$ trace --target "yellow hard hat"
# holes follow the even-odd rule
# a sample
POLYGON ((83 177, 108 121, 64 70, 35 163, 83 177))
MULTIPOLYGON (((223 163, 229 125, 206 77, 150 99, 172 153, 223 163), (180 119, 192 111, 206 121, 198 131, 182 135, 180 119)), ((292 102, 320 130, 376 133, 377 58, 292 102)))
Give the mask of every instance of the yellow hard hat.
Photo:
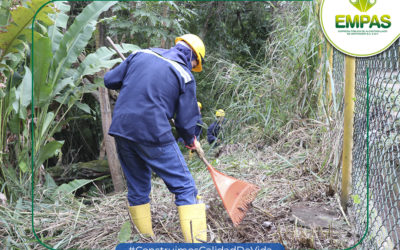
POLYGON ((193 34, 185 34, 175 39, 175 43, 176 45, 179 41, 183 41, 187 43, 192 49, 195 53, 196 54, 198 63, 196 67, 192 68, 192 71, 197 72, 201 72, 202 70, 202 65, 204 60, 205 54, 205 47, 203 41, 197 36, 193 34))
POLYGON ((224 117, 225 115, 225 111, 221 109, 219 109, 217 110, 215 115, 217 116, 215 117, 224 117))
POLYGON ((199 108, 202 109, 202 104, 199 102, 197 102, 199 108))

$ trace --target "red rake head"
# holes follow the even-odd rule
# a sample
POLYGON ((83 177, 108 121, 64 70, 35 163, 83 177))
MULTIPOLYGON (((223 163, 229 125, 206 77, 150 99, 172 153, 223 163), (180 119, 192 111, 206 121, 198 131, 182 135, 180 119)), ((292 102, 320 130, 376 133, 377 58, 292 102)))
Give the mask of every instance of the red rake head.
POLYGON ((228 191, 230 197, 231 194, 237 197, 233 199, 233 202, 229 202, 233 197, 227 198, 225 202, 223 201, 224 205, 227 210, 230 217, 235 227, 238 226, 245 216, 250 204, 256 197, 257 193, 260 189, 256 186, 252 184, 247 183, 243 181, 237 181, 231 186, 232 192, 228 191), (239 191, 237 191, 239 187, 243 188, 239 191))
POLYGON ((255 199, 258 191, 259 191, 259 187, 244 181, 238 180, 232 177, 226 175, 216 170, 212 166, 208 166, 208 170, 209 170, 211 174, 216 188, 222 200, 223 204, 229 215, 234 225, 234 226, 238 226, 243 219, 248 209, 248 205, 255 199))

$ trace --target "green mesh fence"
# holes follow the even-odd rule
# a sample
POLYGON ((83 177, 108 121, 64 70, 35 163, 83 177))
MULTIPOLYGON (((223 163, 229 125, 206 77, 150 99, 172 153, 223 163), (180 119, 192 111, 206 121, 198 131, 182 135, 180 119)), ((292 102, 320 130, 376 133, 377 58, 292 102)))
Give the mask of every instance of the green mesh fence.
MULTIPOLYGON (((340 126, 340 132, 336 135, 343 139, 343 118, 344 103, 345 69, 345 55, 342 53, 334 49, 333 51, 332 74, 331 78, 334 86, 334 91, 332 91, 332 94, 335 98, 338 103, 334 113, 331 114, 332 116, 340 126)), ((339 194, 342 191, 340 186, 341 182, 341 155, 338 155, 335 163, 334 161, 334 166, 338 166, 338 172, 335 173, 335 179, 336 187, 339 194)), ((340 150, 342 147, 343 140, 341 140, 339 146, 340 150)))
POLYGON ((332 92, 333 98, 335 99, 336 105, 335 111, 339 113, 338 115, 341 116, 342 114, 343 107, 344 103, 344 83, 345 77, 344 73, 345 61, 345 55, 336 50, 333 50, 333 55, 332 76, 334 88, 332 92))
MULTIPOLYGON (((349 208, 349 217, 356 232, 357 237, 361 239, 366 231, 367 221, 367 96, 369 83, 369 186, 369 222, 367 234, 360 245, 359 249, 400 249, 400 132, 400 59, 399 55, 400 43, 398 39, 388 50, 376 56, 364 58, 356 58, 355 110, 354 121, 352 176, 352 190, 349 208), (369 74, 369 80, 367 76, 367 69, 369 74)), ((337 88, 342 88, 339 83, 344 83, 344 56, 335 50, 334 55, 332 75, 337 88)))

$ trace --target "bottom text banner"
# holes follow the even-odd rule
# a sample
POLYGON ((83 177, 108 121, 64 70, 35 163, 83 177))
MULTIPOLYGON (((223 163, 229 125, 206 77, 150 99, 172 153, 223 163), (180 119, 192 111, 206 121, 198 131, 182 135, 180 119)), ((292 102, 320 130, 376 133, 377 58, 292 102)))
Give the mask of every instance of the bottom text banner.
POLYGON ((194 244, 188 243, 122 243, 116 246, 116 250, 284 250, 284 246, 278 243, 192 243, 194 244))

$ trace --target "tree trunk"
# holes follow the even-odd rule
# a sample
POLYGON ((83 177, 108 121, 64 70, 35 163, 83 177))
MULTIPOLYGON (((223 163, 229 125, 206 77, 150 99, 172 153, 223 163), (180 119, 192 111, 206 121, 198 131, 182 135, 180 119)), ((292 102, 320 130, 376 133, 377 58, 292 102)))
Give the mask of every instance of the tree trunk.
MULTIPOLYGON (((168 6, 165 2, 165 4, 163 8, 163 17, 166 18, 168 13, 168 6)), ((166 40, 167 39, 163 38, 161 40, 161 48, 166 48, 166 40)), ((162 22, 162 26, 165 27, 166 27, 166 23, 164 22, 162 22)))
MULTIPOLYGON (((114 138, 108 135, 108 130, 111 124, 111 106, 110 104, 108 90, 103 87, 99 87, 99 97, 101 114, 103 135, 104 135, 104 142, 106 149, 106 153, 112 179, 115 192, 120 192, 124 190, 125 186, 124 183, 125 183, 122 171, 119 162, 117 155, 115 143, 114 138)), ((98 32, 96 36, 96 47, 98 48, 105 45, 105 39, 106 35, 105 32, 105 28, 103 24, 99 23, 98 26, 98 32)), ((101 72, 103 73, 98 74, 98 77, 103 77, 105 72, 101 72)))
MULTIPOLYGON (((136 5, 137 5, 136 1, 129 1, 130 9, 130 13, 134 13, 134 12, 136 9, 136 5)), ((133 40, 134 38, 133 33, 130 33, 130 38, 129 43, 134 43, 133 40)), ((131 14, 130 19, 131 22, 134 23, 136 22, 135 18, 133 14, 131 14)))
POLYGON ((208 27, 210 19, 214 17, 214 10, 217 5, 216 6, 215 2, 211 2, 210 5, 207 18, 203 25, 202 29, 199 35, 201 37, 199 38, 205 39, 205 37, 208 31, 208 27))
POLYGON ((124 190, 124 180, 119 162, 117 155, 115 143, 114 138, 108 134, 108 130, 111 124, 111 109, 108 94, 108 90, 102 86, 99 90, 100 96, 100 105, 102 121, 102 126, 104 138, 104 141, 106 149, 107 158, 114 187, 115 191, 119 192, 124 190))

